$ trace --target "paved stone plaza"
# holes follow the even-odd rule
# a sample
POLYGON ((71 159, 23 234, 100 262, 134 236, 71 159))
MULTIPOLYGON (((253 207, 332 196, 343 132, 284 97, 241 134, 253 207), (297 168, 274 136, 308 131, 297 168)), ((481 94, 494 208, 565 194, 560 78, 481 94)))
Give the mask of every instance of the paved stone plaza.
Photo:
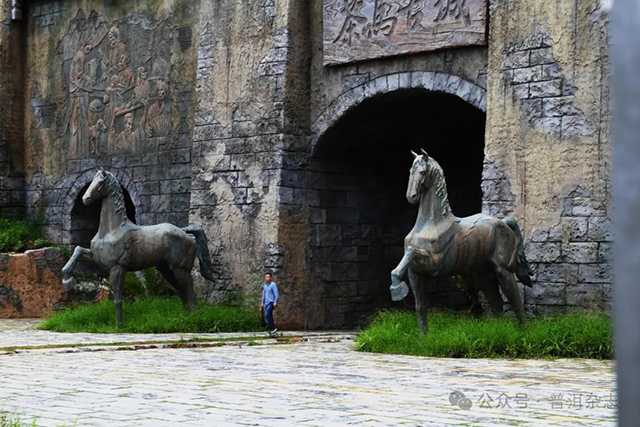
MULTIPOLYGON (((567 360, 549 361, 440 359, 361 353, 351 350, 354 344, 349 334, 341 334, 338 341, 312 337, 308 342, 280 345, 236 345, 213 348, 157 349, 134 351, 87 351, 67 353, 65 349, 27 350, 0 355, 0 410, 21 415, 23 422, 37 417, 37 426, 78 426, 261 425, 367 425, 462 426, 543 425, 548 426, 615 425, 615 380, 611 361, 567 360), (453 391, 464 393, 469 410, 452 405, 449 399, 453 391)), ((0 346, 19 345, 30 341, 31 345, 77 343, 77 337, 84 337, 86 343, 140 341, 142 336, 84 335, 56 334, 33 330, 34 322, 2 321, 0 325, 0 346)), ((176 336, 144 335, 145 340, 173 340, 176 336)))

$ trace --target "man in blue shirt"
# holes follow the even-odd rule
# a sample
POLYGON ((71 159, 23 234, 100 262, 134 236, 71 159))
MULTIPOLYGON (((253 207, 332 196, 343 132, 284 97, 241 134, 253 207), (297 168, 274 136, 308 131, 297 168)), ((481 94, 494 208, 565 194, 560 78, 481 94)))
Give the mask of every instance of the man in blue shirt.
POLYGON ((265 316, 268 323, 271 335, 277 333, 273 317, 273 309, 278 306, 279 294, 277 284, 272 279, 271 273, 266 273, 265 278, 265 282, 263 286, 263 291, 261 303, 261 311, 265 311, 265 316))

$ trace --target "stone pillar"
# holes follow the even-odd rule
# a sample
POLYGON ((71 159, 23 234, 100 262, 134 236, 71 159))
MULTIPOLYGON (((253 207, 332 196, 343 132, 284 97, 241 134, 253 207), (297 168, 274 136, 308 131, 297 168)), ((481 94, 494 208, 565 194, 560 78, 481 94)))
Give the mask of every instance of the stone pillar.
POLYGON ((23 27, 22 21, 11 21, 11 4, 7 1, 0 3, 0 215, 15 217, 22 217, 24 208, 23 151, 24 128, 23 124, 24 88, 24 50, 23 27))
POLYGON ((597 0, 560 0, 555 2, 495 0, 491 3, 484 185, 483 183, 485 212, 500 216, 508 215, 516 217, 524 231, 527 255, 536 272, 533 289, 526 289, 525 302, 532 311, 561 311, 569 307, 608 309, 611 303, 611 265, 610 140, 608 14, 597 0))
MULTIPOLYGON (((290 86, 299 87, 290 68, 300 66, 300 61, 289 61, 292 55, 291 12, 299 2, 276 0, 263 2, 203 2, 198 33, 198 71, 196 87, 197 101, 193 146, 190 222, 204 227, 209 239, 211 253, 218 270, 218 279, 212 284, 201 279, 196 281, 200 296, 213 301, 223 300, 234 293, 241 293, 249 304, 258 305, 265 271, 273 271, 277 282, 282 276, 287 248, 280 244, 283 225, 281 205, 289 205, 293 196, 289 188, 282 188, 281 176, 283 153, 300 146, 305 139, 299 131, 299 122, 309 116, 296 109, 300 104, 294 103, 298 89, 287 92, 290 86)), ((296 306, 295 287, 288 277, 281 287, 283 303, 279 308, 278 318, 281 325, 300 327, 302 307, 296 306)))

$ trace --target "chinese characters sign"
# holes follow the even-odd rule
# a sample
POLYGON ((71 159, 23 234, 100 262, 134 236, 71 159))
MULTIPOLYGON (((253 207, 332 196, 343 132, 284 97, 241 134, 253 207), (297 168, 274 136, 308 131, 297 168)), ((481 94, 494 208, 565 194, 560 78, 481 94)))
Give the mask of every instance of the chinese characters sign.
POLYGON ((331 65, 411 53, 437 50, 445 48, 486 44, 486 22, 487 4, 486 0, 323 0, 324 42, 324 65, 331 65))

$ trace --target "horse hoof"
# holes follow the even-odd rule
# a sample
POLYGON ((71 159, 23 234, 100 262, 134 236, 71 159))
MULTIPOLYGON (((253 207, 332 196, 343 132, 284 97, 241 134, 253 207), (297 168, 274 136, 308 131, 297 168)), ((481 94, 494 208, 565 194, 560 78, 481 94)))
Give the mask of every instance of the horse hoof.
POLYGON ((74 277, 72 277, 68 279, 63 279, 62 283, 64 287, 67 291, 70 291, 75 288, 76 284, 76 281, 74 277))
POLYGON ((392 285, 390 288, 392 300, 395 301, 399 301, 403 299, 407 296, 409 292, 409 288, 405 282, 400 282, 400 283, 396 285, 392 285))

